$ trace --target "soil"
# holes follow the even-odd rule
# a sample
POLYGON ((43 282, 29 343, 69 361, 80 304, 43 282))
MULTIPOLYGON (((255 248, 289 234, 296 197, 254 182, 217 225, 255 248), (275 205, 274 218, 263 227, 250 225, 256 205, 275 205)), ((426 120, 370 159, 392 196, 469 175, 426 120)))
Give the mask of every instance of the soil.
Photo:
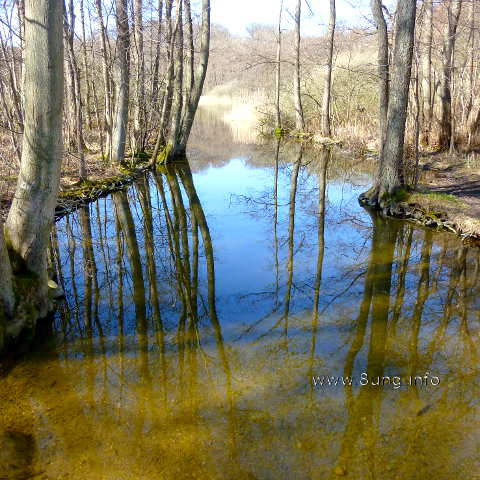
MULTIPOLYGON (((85 155, 86 166, 88 181, 83 183, 79 183, 76 159, 72 159, 67 156, 63 161, 60 184, 60 188, 56 213, 57 218, 103 195, 119 189, 132 181, 141 171, 145 170, 148 166, 143 159, 136 163, 134 168, 126 168, 115 165, 111 165, 101 159, 98 153, 85 155)), ((2 165, 0 170, 3 174, 0 178, 0 218, 5 221, 15 190, 18 171, 18 165, 6 166, 2 165)))
POLYGON ((436 207, 444 211, 450 221, 456 224, 463 236, 480 238, 480 152, 474 151, 467 154, 457 154, 453 155, 446 153, 426 155, 421 159, 422 175, 419 187, 419 192, 430 192, 438 194, 436 207), (458 201, 449 201, 447 197, 458 199, 458 201), (440 201, 442 196, 448 201, 440 201))

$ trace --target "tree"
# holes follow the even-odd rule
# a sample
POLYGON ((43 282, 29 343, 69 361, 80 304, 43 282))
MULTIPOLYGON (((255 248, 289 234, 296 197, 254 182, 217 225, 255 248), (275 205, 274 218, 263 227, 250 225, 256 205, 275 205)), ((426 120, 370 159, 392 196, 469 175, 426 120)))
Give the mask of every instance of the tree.
POLYGON ((126 142, 128 120, 129 104, 129 100, 130 48, 129 21, 128 19, 127 0, 115 0, 116 7, 117 43, 117 57, 118 80, 119 82, 116 103, 115 117, 112 135, 112 143, 111 160, 116 163, 122 162, 124 158, 126 142))
MULTIPOLYGON (((177 7, 177 19, 174 28, 168 27, 171 33, 170 52, 170 60, 167 72, 166 88, 157 140, 152 158, 152 162, 156 161, 163 143, 166 143, 164 153, 164 160, 185 156, 186 148, 193 124, 205 81, 208 65, 210 49, 210 0, 202 0, 202 18, 199 35, 200 39, 200 45, 196 69, 193 68, 194 50, 194 45, 190 38, 193 32, 190 11, 190 2, 186 0, 178 0, 177 7), (184 28, 187 28, 187 56, 189 60, 187 69, 184 68, 183 60, 184 54, 184 28), (170 129, 167 140, 165 133, 168 116, 170 116, 170 129), (185 5, 187 21, 185 26, 183 20, 183 5, 185 5), (170 114, 169 112, 169 99, 173 95, 173 101, 170 114), (187 79, 184 81, 185 70, 187 79)), ((170 18, 168 11, 169 6, 167 3, 167 18, 170 18)))
POLYGON ((423 109, 424 113, 423 116, 425 132, 425 138, 427 145, 430 141, 431 133, 433 121, 434 101, 432 66, 433 34, 433 0, 426 1, 426 36, 425 40, 426 48, 426 52, 423 56, 423 73, 424 77, 423 86, 423 92, 424 102, 423 109))
MULTIPOLYGON (((403 159, 406 121, 407 115, 414 41, 416 8, 416 0, 399 0, 397 4, 395 42, 392 66, 392 77, 388 99, 388 111, 385 135, 385 139, 379 160, 379 169, 375 184, 369 191, 360 196, 360 200, 368 205, 387 209, 394 194, 404 186, 403 169, 403 159)), ((379 82, 383 82, 382 77, 379 82)))
POLYGON ((185 154, 187 142, 190 135, 198 105, 202 94, 208 67, 210 48, 210 33, 211 27, 210 8, 210 0, 202 0, 202 19, 200 33, 200 44, 199 59, 193 84, 193 90, 189 95, 190 99, 183 114, 182 133, 179 144, 174 151, 181 156, 185 154))
POLYGON ((276 128, 281 130, 282 126, 281 118, 280 99, 281 75, 281 40, 282 32, 281 28, 283 8, 283 0, 280 0, 280 4, 278 21, 277 38, 276 64, 276 104, 275 102, 276 110, 276 128))
MULTIPOLYGON (((80 72, 74 47, 75 18, 74 5, 73 0, 69 0, 68 5, 68 12, 64 2, 64 30, 67 55, 68 77, 69 106, 73 117, 73 122, 68 121, 69 131, 72 130, 72 135, 68 135, 74 139, 71 143, 75 144, 79 161, 79 176, 81 180, 85 180, 87 176, 86 171, 84 152, 83 122, 82 107, 82 94, 80 82, 80 72)), ((70 141, 66 143, 70 144, 70 141)))
POLYGON ((379 143, 379 156, 381 159, 387 128, 388 105, 389 99, 389 49, 387 24, 383 12, 382 0, 372 0, 371 5, 373 15, 377 30, 378 38, 378 51, 377 55, 379 85, 379 134, 380 138, 379 143))
POLYGON ((336 22, 336 7, 335 0, 330 0, 330 17, 328 31, 328 50, 326 74, 325 79, 323 100, 322 107, 322 135, 329 137, 331 134, 331 124, 330 113, 331 95, 332 73, 334 42, 336 22))
MULTIPOLYGON (((45 315, 51 306, 48 296, 47 249, 59 185, 62 150, 62 127, 63 95, 59 94, 64 89, 63 55, 63 3, 56 0, 25 0, 24 126, 24 132, 21 165, 16 189, 5 227, 5 241, 0 234, 0 270, 2 279, 0 299, 0 323, 4 323, 4 332, 7 337, 15 337, 24 326, 34 326, 37 319, 45 315), (15 286, 16 298, 12 294, 15 286), (27 276, 28 281, 22 281, 27 276)), ((0 332, 0 348, 2 348, 2 336, 0 332)))
POLYGON ((145 63, 143 23, 143 0, 135 0, 134 7, 134 30, 135 48, 136 78, 135 85, 134 118, 133 147, 134 152, 144 150, 146 133, 145 132, 146 122, 145 99, 145 63))
POLYGON ((293 90, 295 110, 295 125, 297 130, 301 131, 305 130, 304 114, 302 105, 300 81, 301 77, 300 49, 301 41, 300 27, 301 23, 301 4, 302 0, 297 0, 295 14, 295 30, 294 34, 295 42, 294 46, 295 54, 295 64, 294 73, 293 90))
POLYGON ((112 150, 112 135, 113 113, 113 81, 111 75, 109 49, 108 33, 103 18, 103 14, 101 0, 95 0, 96 10, 100 27, 102 63, 102 68, 105 100, 104 103, 104 128, 106 132, 106 149, 107 155, 111 156, 112 150))
POLYGON ((454 141, 453 136, 452 92, 452 84, 454 60, 454 55, 457 31, 462 5, 462 0, 447 0, 447 15, 448 21, 442 49, 443 57, 442 83, 441 86, 441 114, 439 140, 438 142, 441 149, 445 149, 449 147, 450 143, 454 141))

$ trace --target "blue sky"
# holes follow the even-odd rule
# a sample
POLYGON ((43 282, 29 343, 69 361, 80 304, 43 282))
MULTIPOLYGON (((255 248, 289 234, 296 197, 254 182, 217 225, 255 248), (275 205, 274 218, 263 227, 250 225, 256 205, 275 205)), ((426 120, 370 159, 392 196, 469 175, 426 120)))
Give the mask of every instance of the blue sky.
MULTIPOLYGON (((253 23, 267 24, 274 25, 277 21, 280 0, 212 0, 212 21, 228 28, 231 33, 239 35, 245 34, 247 26, 253 23)), ((302 8, 302 33, 306 35, 314 35, 323 30, 328 20, 329 0, 304 0, 302 8), (313 12, 311 13, 307 3, 309 4, 313 12)), ((340 25, 356 25, 365 24, 365 17, 370 14, 369 0, 337 0, 337 20, 340 25)), ((291 15, 294 10, 295 0, 284 0, 285 11, 283 25, 285 29, 290 29, 292 25, 291 15)))

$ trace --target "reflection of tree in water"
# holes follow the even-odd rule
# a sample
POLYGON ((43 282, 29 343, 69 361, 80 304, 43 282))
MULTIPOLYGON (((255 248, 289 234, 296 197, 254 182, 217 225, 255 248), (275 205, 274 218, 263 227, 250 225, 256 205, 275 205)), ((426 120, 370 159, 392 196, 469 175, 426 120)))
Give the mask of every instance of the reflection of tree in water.
MULTIPOLYGON (((276 378, 283 383, 299 365, 308 365, 308 377, 320 373, 360 378, 359 372, 365 372, 370 380, 400 374, 402 378, 442 374, 442 387, 426 389, 418 385, 396 392, 391 385, 384 388, 371 385, 362 388, 345 386, 342 399, 334 396, 338 408, 326 409, 322 394, 316 400, 314 386, 310 387, 311 401, 305 415, 311 419, 312 411, 317 411, 317 440, 312 439, 311 432, 297 416, 297 430, 292 431, 300 448, 314 449, 311 442, 333 453, 338 444, 338 454, 331 462, 332 468, 315 471, 319 477, 331 473, 333 477, 349 473, 352 478, 381 478, 385 469, 406 478, 422 478, 434 472, 441 478, 456 478, 457 469, 467 472, 475 464, 473 450, 462 460, 462 438, 465 427, 470 445, 474 445, 475 408, 462 398, 454 414, 446 398, 457 398, 456 389, 467 390, 469 398, 477 390, 478 380, 473 380, 478 364, 477 349, 473 340, 476 321, 479 259, 478 251, 459 246, 454 237, 433 235, 431 231, 423 232, 408 224, 384 220, 372 214, 372 239, 367 271, 355 278, 364 279, 362 300, 345 341, 348 347, 343 358, 343 372, 324 370, 330 361, 321 349, 332 320, 335 315, 335 302, 320 310, 322 275, 324 269, 326 177, 329 151, 319 153, 318 176, 319 205, 317 266, 312 288, 311 343, 308 362, 301 360, 305 345, 298 342, 298 334, 289 332, 288 323, 292 299, 292 287, 295 283, 295 234, 299 163, 293 165, 290 176, 290 194, 288 208, 288 236, 284 243, 287 254, 285 283, 281 288, 277 271, 279 267, 278 214, 278 168, 274 170, 273 203, 266 192, 246 202, 254 215, 264 216, 272 211, 275 276, 274 313, 283 308, 283 314, 273 327, 255 339, 270 356, 276 356, 280 372, 276 378), (347 414, 345 424, 335 422, 344 400, 347 414), (436 441, 443 442, 441 459, 433 455, 436 441), (281 339, 271 333, 282 325, 286 326, 281 339), (284 288, 283 306, 278 303, 278 290, 284 288), (471 418, 469 422, 459 421, 459 417, 471 418), (343 434, 329 437, 337 429, 343 434), (458 430, 451 430, 452 423, 458 424, 458 430), (446 342, 454 343, 446 352, 446 342), (318 372, 318 365, 323 365, 324 371, 318 372), (421 459, 435 457, 427 463, 421 459), (470 381, 469 388, 461 385, 470 381)), ((306 325, 296 312, 295 327, 306 325)), ((298 452, 294 447, 289 466, 293 465, 298 452)), ((250 326, 244 333, 252 333, 250 326)), ((260 297, 265 300, 267 291, 260 297)), ((303 403, 299 398, 297 408, 303 403)), ((336 296, 337 303, 343 299, 336 296)))
MULTIPOLYGON (((127 470, 133 476, 172 478, 325 478, 345 470, 349 478, 424 478, 428 474, 439 479, 466 478, 475 466, 475 446, 478 357, 478 253, 451 239, 373 216, 367 263, 353 259, 348 280, 332 278, 326 203, 331 151, 318 152, 316 165, 306 165, 300 147, 297 160, 287 172, 288 184, 285 224, 280 223, 278 173, 272 172, 270 219, 272 254, 272 309, 277 313, 272 331, 231 341, 222 328, 217 301, 214 250, 210 229, 188 165, 169 168, 141 180, 128 192, 115 193, 112 201, 101 201, 102 208, 93 208, 69 217, 59 227, 55 249, 69 303, 55 324, 59 338, 78 339, 60 344, 58 350, 29 365, 31 382, 27 389, 40 421, 36 438, 46 438, 41 448, 42 468, 55 479, 56 472, 71 473, 71 478, 119 478, 127 470), (438 374, 448 379, 435 390, 342 387, 319 391, 306 386, 313 374, 356 375, 363 370, 368 376, 438 374), (310 168, 317 182, 311 239, 305 234, 313 267, 310 288, 296 289, 300 272, 298 230, 304 227, 300 216, 306 214, 300 199, 302 168, 310 168), (358 297, 339 296, 332 302, 332 285, 344 287, 356 275, 358 297), (308 307, 299 311, 293 299, 301 294, 308 307), (346 311, 340 309, 350 298, 355 299, 346 311)), ((251 323, 259 321, 252 312, 251 323)))
MULTIPOLYGON (((339 453, 333 475, 349 471, 355 476, 366 470, 371 477, 379 476, 387 464, 390 470, 406 478, 422 478, 435 472, 442 472, 442 478, 456 478, 459 457, 459 443, 448 427, 451 417, 473 413, 469 404, 459 401, 457 412, 453 415, 445 401, 452 392, 452 384, 460 385, 468 379, 460 364, 453 370, 457 378, 451 379, 436 391, 424 387, 421 381, 396 392, 399 398, 393 400, 396 408, 392 411, 391 376, 400 376, 405 383, 410 378, 421 379, 426 372, 435 375, 441 374, 433 356, 442 350, 439 343, 444 337, 446 326, 455 324, 452 306, 455 290, 462 305, 475 300, 466 296, 466 290, 457 290, 459 277, 466 266, 466 247, 459 247, 450 270, 443 313, 437 322, 438 326, 432 333, 430 338, 421 335, 423 315, 429 296, 436 293, 431 283, 432 234, 429 230, 424 233, 419 260, 415 267, 417 280, 406 287, 408 258, 402 252, 411 253, 413 227, 383 220, 380 216, 372 215, 373 233, 369 265, 365 280, 363 297, 345 361, 343 375, 349 378, 359 378, 359 371, 353 368, 361 352, 366 350, 366 363, 362 371, 368 376, 369 384, 356 389, 349 384, 344 387, 348 416, 339 453), (405 288, 410 290, 411 308, 404 312, 405 288), (400 360, 395 343, 404 342, 400 360), (395 257, 399 259, 397 273, 393 268, 395 257), (401 317, 403 331, 399 331, 397 323, 401 317), (396 297, 391 291, 397 282, 396 297), (378 387, 387 378, 385 388, 378 387), (432 445, 436 445, 433 456, 432 445), (395 255, 396 246, 400 251, 395 255)), ((472 337, 463 346, 461 340, 457 347, 466 348, 472 337)), ((478 252, 472 257, 478 266, 478 252)), ((474 459, 467 457, 466 466, 474 459)), ((467 360, 461 352, 459 357, 467 360)), ((440 262, 446 258, 440 255, 440 262)), ((440 265, 438 271, 445 267, 440 265)))

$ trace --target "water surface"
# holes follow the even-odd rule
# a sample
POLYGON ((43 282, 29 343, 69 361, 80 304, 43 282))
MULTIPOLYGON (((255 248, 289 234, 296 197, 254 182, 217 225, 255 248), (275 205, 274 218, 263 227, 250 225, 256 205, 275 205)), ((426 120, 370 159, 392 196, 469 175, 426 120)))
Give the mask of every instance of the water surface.
POLYGON ((424 230, 403 222, 383 220, 358 206, 357 197, 370 183, 372 166, 344 155, 281 142, 254 143, 255 136, 202 111, 191 145, 190 163, 147 174, 126 191, 116 193, 60 220, 52 236, 51 256, 57 278, 68 295, 51 325, 43 325, 42 342, 0 380, 1 478, 78 479, 322 479, 343 477, 357 479, 480 479, 479 456, 479 250, 464 246, 455 236, 424 230))

